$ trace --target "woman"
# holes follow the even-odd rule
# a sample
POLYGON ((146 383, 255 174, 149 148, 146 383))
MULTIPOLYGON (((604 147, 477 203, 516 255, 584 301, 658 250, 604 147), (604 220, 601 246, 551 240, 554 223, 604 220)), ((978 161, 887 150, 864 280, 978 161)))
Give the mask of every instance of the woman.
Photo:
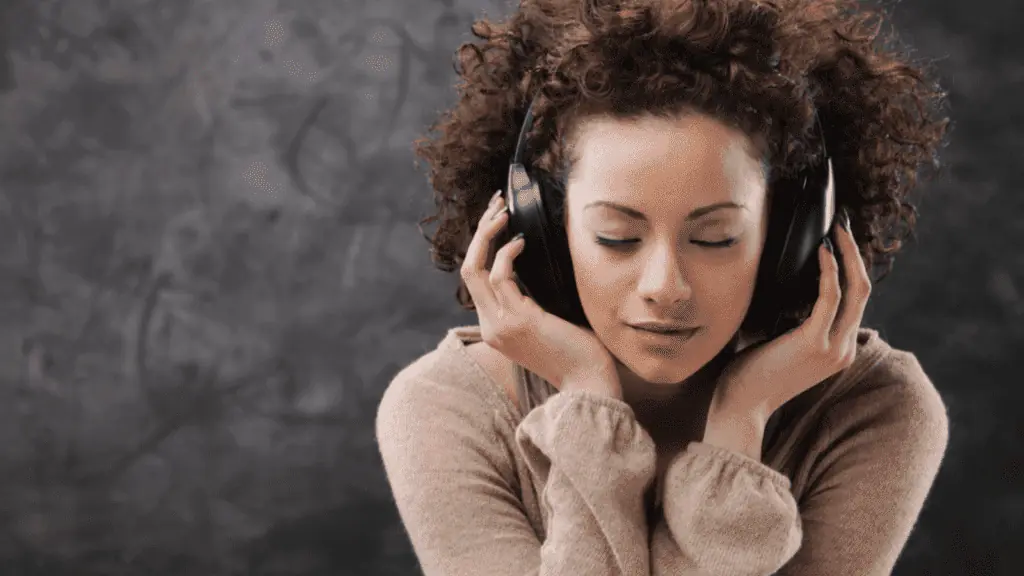
POLYGON ((948 426, 944 403, 912 354, 889 347, 876 331, 860 327, 874 267, 888 268, 916 214, 906 199, 943 140, 947 122, 937 111, 943 96, 898 51, 877 39, 880 17, 848 0, 525 0, 509 21, 473 25, 479 42, 460 47, 461 100, 418 151, 429 162, 441 219, 432 250, 439 268, 461 271, 460 303, 477 310, 480 325, 452 329, 440 344, 394 377, 377 411, 377 435, 386 472, 406 529, 426 575, 813 574, 872 576, 890 573, 929 492, 947 444, 948 426), (825 142, 834 166, 838 224, 815 253, 821 272, 814 303, 801 312, 799 326, 767 341, 751 341, 744 322, 756 285, 775 179, 815 163, 825 142), (501 197, 518 126, 534 97, 537 121, 530 139, 535 169, 564 177, 564 227, 586 328, 548 313, 518 290, 512 261, 528 247, 522 239, 491 246, 509 219, 501 197), (822 118, 824 143, 815 141, 815 117, 822 118), (670 324, 670 334, 643 322, 670 324))

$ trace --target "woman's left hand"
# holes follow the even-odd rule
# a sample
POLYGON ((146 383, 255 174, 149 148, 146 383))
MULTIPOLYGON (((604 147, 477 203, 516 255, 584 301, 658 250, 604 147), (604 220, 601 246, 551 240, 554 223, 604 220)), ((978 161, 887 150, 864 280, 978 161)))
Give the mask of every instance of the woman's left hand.
POLYGON ((774 339, 742 351, 731 361, 719 378, 711 408, 713 412, 728 415, 729 420, 753 418, 754 422, 763 426, 772 412, 801 393, 851 365, 855 357, 858 333, 871 289, 871 282, 845 214, 837 216, 836 238, 845 278, 845 286, 840 287, 838 261, 827 239, 818 250, 821 273, 818 298, 809 317, 798 327, 774 339))

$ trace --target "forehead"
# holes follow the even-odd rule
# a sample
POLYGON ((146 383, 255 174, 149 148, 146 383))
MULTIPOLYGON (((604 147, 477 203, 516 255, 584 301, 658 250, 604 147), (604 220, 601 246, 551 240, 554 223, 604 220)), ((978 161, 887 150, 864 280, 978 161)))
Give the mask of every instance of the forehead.
POLYGON ((757 202, 757 195, 764 195, 764 178, 759 157, 751 140, 741 132, 705 115, 689 113, 669 118, 649 116, 633 119, 625 119, 602 116, 589 117, 581 121, 571 140, 575 159, 569 183, 571 196, 588 201, 599 199, 627 202, 655 217, 659 211, 671 213, 725 200, 748 204, 757 202))

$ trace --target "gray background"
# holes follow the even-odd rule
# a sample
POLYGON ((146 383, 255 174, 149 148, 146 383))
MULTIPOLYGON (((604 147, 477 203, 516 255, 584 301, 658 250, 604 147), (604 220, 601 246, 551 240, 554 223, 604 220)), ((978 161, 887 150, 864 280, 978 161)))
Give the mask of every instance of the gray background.
MULTIPOLYGON (((449 326, 476 321, 452 300, 456 278, 433 271, 415 222, 432 206, 423 171, 414 166, 409 144, 453 98, 451 56, 475 15, 507 11, 497 0, 207 0, 1 0, 0 13, 0 434, 0 575, 266 575, 411 574, 415 565, 378 461, 371 425, 382 390, 398 369, 436 344, 449 326)), ((949 451, 932 496, 897 570, 897 574, 1019 574, 1024 566, 1024 414, 1020 382, 1024 344, 1024 259, 1022 226, 1024 53, 1016 37, 1024 12, 1019 0, 905 0, 896 7, 897 22, 922 57, 934 58, 951 95, 956 123, 944 176, 924 189, 919 240, 898 260, 894 274, 877 287, 867 321, 898 347, 914 350, 944 396, 953 422, 949 451)))

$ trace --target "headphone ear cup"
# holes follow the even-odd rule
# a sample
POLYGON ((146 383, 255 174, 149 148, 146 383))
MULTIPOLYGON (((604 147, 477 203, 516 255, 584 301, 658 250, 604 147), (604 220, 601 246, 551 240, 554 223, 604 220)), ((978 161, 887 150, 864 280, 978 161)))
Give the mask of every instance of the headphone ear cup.
POLYGON ((562 218, 564 206, 564 189, 541 173, 535 180, 521 164, 512 163, 510 167, 506 203, 509 208, 508 237, 521 232, 526 242, 523 251, 512 263, 520 289, 546 311, 577 325, 589 327, 579 298, 562 218))
POLYGON ((770 338, 775 336, 779 317, 780 303, 785 297, 784 287, 779 282, 779 268, 789 230, 793 223, 795 207, 793 190, 784 180, 772 184, 771 199, 768 217, 767 231, 758 270, 753 297, 742 327, 744 331, 757 337, 770 338))
POLYGON ((541 172, 537 177, 542 199, 542 207, 546 213, 546 228, 544 233, 549 251, 549 257, 556 287, 558 307, 555 314, 576 325, 590 329, 590 325, 586 318, 579 295, 565 224, 565 188, 561 181, 541 172))
POLYGON ((817 299, 820 271, 816 250, 834 222, 835 206, 834 178, 830 158, 823 163, 792 178, 779 180, 772 184, 771 202, 767 232, 753 298, 743 329, 754 335, 774 337, 797 326, 817 299))

